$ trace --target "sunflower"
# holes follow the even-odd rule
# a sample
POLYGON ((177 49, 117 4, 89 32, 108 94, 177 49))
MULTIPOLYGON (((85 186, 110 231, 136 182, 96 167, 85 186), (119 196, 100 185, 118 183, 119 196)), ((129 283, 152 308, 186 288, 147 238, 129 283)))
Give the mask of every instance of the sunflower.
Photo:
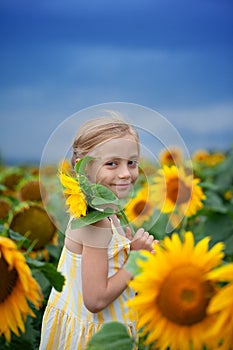
POLYGON ((153 213, 154 209, 154 205, 152 200, 151 195, 149 197, 149 190, 147 185, 143 185, 145 186, 137 193, 136 197, 129 201, 124 210, 127 217, 129 221, 138 227, 142 225, 144 221, 148 221, 151 216, 153 213))
POLYGON ((160 152, 159 157, 160 161, 162 165, 168 165, 168 166, 181 164, 182 160, 182 154, 181 150, 177 147, 172 147, 169 149, 164 149, 160 152))
POLYGON ((0 179, 0 183, 5 186, 5 189, 2 191, 4 194, 14 196, 16 188, 18 184, 23 177, 23 170, 20 168, 10 167, 10 168, 3 169, 5 170, 1 173, 0 179))
POLYGON ((208 157, 209 156, 209 152, 206 150, 197 150, 197 151, 193 153, 192 158, 194 161, 199 162, 205 162, 205 161, 208 157))
POLYGON ((226 157, 225 156, 223 153, 219 152, 214 153, 210 153, 204 150, 198 150, 200 151, 196 151, 192 156, 192 159, 198 163, 200 163, 211 167, 215 167, 218 164, 224 161, 226 157))
POLYGON ((216 280, 224 282, 229 282, 225 286, 221 288, 219 292, 214 296, 209 305, 207 310, 210 315, 219 312, 220 314, 216 322, 213 327, 210 331, 210 337, 212 337, 212 333, 217 333, 222 344, 219 349, 229 350, 233 348, 233 263, 223 266, 222 266, 208 274, 208 278, 215 281, 216 280))
POLYGON ((19 199, 22 201, 45 201, 47 195, 45 187, 37 178, 32 178, 28 179, 24 179, 21 181, 17 187, 18 191, 19 199))
POLYGON ((207 157, 206 161, 207 165, 211 167, 215 167, 217 164, 222 163, 225 159, 226 158, 224 154, 219 152, 211 154, 210 153, 209 157, 207 157))
MULTIPOLYGON (((138 313, 138 322, 137 327, 140 335, 146 335, 146 344, 155 343, 157 349, 164 350, 169 347, 170 350, 185 349, 189 349, 202 350, 202 346, 207 344, 206 334, 205 330, 213 326, 215 322, 215 315, 208 315, 207 310, 209 303, 215 292, 215 285, 207 278, 208 272, 220 264, 224 255, 222 251, 223 247, 223 243, 218 243, 208 251, 209 238, 207 236, 194 246, 194 239, 191 231, 184 233, 184 244, 175 232, 171 238, 166 237, 160 246, 156 245, 155 254, 146 251, 142 251, 142 255, 147 259, 137 261, 142 272, 135 277, 129 284, 138 293, 135 297, 126 303, 131 311, 138 313)), ((213 333, 213 339, 208 344, 215 340, 213 333)))
POLYGON ((7 220, 8 217, 10 212, 11 208, 12 205, 10 200, 6 197, 0 197, 0 219, 5 220, 7 220))
POLYGON ((34 243, 36 242, 34 249, 35 250, 43 249, 53 238, 56 233, 56 227, 55 225, 46 211, 41 205, 31 202, 26 203, 22 203, 18 208, 16 207, 15 211, 9 224, 10 229, 21 234, 22 235, 26 235, 31 242, 34 243))
POLYGON ((199 184, 200 180, 197 178, 193 178, 192 174, 188 174, 186 175, 184 170, 182 167, 178 168, 174 166, 169 167, 165 165, 163 168, 158 170, 158 175, 154 179, 154 183, 153 188, 155 193, 154 202, 158 207, 162 213, 169 213, 175 210, 181 215, 189 217, 195 214, 198 210, 202 208, 203 204, 204 203, 200 202, 206 198, 199 184))
POLYGON ((87 209, 87 205, 84 194, 83 193, 80 188, 78 181, 72 177, 63 173, 60 173, 60 180, 63 186, 65 187, 64 194, 67 195, 66 202, 67 207, 68 205, 68 211, 77 218, 81 216, 86 216, 87 209))
POLYGON ((24 333, 25 329, 24 323, 28 314, 35 317, 35 315, 29 306, 27 301, 30 301, 37 309, 40 307, 43 297, 39 286, 34 278, 32 277, 30 269, 26 263, 24 256, 18 251, 16 245, 11 239, 4 237, 0 237, 0 268, 1 272, 0 287, 0 336, 4 335, 6 340, 10 343, 11 337, 11 331, 19 337, 19 330, 24 333))

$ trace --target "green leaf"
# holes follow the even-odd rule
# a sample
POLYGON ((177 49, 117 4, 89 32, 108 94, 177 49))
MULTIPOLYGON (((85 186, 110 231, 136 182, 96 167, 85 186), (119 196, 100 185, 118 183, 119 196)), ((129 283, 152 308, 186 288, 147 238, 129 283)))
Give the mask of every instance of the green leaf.
POLYGON ((212 215, 209 215, 206 219, 203 225, 203 230, 207 236, 211 236, 211 243, 212 245, 216 243, 221 241, 225 243, 226 245, 226 250, 228 253, 231 252, 231 247, 227 247, 227 240, 229 240, 231 236, 232 238, 233 228, 233 220, 227 215, 220 213, 212 213, 212 215))
POLYGON ((210 182, 201 182, 200 185, 200 187, 204 188, 203 189, 215 191, 219 191, 220 187, 215 184, 210 182))
POLYGON ((172 228, 169 222, 169 216, 160 212, 157 210, 156 209, 148 222, 144 222, 143 225, 144 229, 154 236, 155 239, 160 240, 164 239, 165 236, 172 231, 172 228))
POLYGON ((108 188, 102 185, 98 184, 96 184, 95 186, 94 184, 95 191, 95 195, 101 198, 107 199, 106 200, 111 202, 118 201, 118 199, 114 193, 108 188))
POLYGON ((57 270, 53 264, 45 262, 43 262, 33 259, 27 257, 26 260, 28 264, 31 268, 34 268, 40 270, 49 281, 54 288, 58 291, 60 292, 61 291, 64 284, 65 280, 64 276, 58 271, 57 270))
POLYGON ((144 257, 140 251, 131 251, 129 255, 129 257, 126 264, 125 264, 124 268, 134 276, 135 276, 141 273, 142 270, 141 267, 138 266, 137 261, 140 260, 147 260, 147 258, 145 256, 144 257))
POLYGON ((231 234, 228 239, 224 240, 226 241, 224 242, 226 247, 225 248, 225 254, 228 255, 233 255, 233 235, 231 234))
POLYGON ((205 193, 207 198, 206 199, 204 203, 204 209, 205 209, 216 212, 225 213, 227 212, 227 208, 224 205, 222 200, 218 194, 211 191, 208 191, 205 193))
POLYGON ((95 334, 91 339, 88 344, 86 350, 132 350, 135 343, 134 339, 130 337, 125 326, 118 322, 110 322, 105 324, 104 324, 100 331, 95 334))
POLYGON ((92 186, 94 185, 91 185, 86 176, 78 174, 78 176, 77 176, 80 187, 82 191, 88 199, 89 195, 91 198, 93 194, 92 186))
POLYGON ((45 247, 49 254, 49 255, 53 257, 58 261, 61 254, 62 247, 58 245, 59 246, 52 244, 46 244, 46 246, 45 247))
POLYGON ((85 156, 76 163, 75 168, 76 173, 79 174, 86 175, 86 167, 87 165, 90 161, 96 159, 90 156, 85 156))
POLYGON ((81 217, 77 219, 72 221, 71 226, 72 230, 73 229, 81 228, 99 221, 107 217, 112 214, 111 208, 107 208, 110 210, 100 211, 94 210, 89 213, 84 217, 81 217))
POLYGON ((51 285, 50 283, 43 273, 38 269, 35 269, 31 272, 33 272, 33 276, 39 285, 40 285, 44 299, 44 303, 47 303, 51 290, 51 285))
POLYGON ((22 235, 17 232, 14 231, 10 229, 8 229, 8 233, 9 237, 10 238, 14 241, 25 243, 29 244, 27 245, 29 246, 31 242, 28 238, 22 235))

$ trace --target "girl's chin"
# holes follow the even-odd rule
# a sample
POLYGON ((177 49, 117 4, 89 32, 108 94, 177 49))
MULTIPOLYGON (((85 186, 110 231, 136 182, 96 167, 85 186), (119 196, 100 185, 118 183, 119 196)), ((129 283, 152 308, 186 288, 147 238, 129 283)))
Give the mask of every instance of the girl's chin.
POLYGON ((122 191, 115 191, 117 190, 113 191, 112 189, 112 191, 117 197, 117 198, 121 200, 122 199, 129 199, 131 196, 131 189, 127 190, 126 192, 126 190, 124 191, 120 190, 122 191))

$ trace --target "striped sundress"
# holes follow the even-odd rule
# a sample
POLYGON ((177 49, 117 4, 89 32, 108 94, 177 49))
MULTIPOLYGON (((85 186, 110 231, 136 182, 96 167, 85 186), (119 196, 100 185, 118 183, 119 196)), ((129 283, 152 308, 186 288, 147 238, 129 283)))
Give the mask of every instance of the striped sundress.
MULTIPOLYGON (((121 295, 107 307, 100 312, 94 314, 89 311, 83 303, 82 290, 81 265, 82 255, 73 253, 64 246, 57 269, 67 278, 64 286, 62 292, 58 292, 53 288, 51 292, 43 318, 41 337, 40 350, 84 350, 89 340, 101 327, 105 323, 113 321, 117 321, 125 324, 130 334, 135 336, 135 321, 130 319, 127 314, 128 310, 125 302, 134 296, 134 292, 131 288, 127 287, 121 295)), ((109 266, 108 273, 109 277, 116 273, 126 262, 130 248, 130 241, 125 237, 118 233, 112 222, 112 238, 108 247, 108 262, 109 266)))

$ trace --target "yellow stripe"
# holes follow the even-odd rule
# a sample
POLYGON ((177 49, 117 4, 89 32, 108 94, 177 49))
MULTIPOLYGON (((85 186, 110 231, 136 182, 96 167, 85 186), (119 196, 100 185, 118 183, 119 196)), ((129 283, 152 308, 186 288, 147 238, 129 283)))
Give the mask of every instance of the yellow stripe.
POLYGON ((125 324, 126 322, 127 324, 127 319, 125 309, 124 302, 121 294, 118 299, 119 299, 120 307, 122 318, 125 324))
POLYGON ((113 260, 114 266, 113 264, 114 273, 118 271, 119 267, 119 263, 118 259, 119 257, 119 253, 118 255, 114 249, 114 255, 113 260))
MULTIPOLYGON (((75 259, 72 259, 72 265, 71 272, 72 270, 71 278, 73 284, 73 279, 77 279, 76 272, 77 274, 77 263, 75 259)), ((74 310, 74 298, 72 298, 72 300, 71 309, 74 310)))
POLYGON ((52 347, 55 336, 57 329, 58 320, 57 319, 57 312, 56 312, 49 335, 50 335, 46 349, 46 350, 50 350, 52 347))
POLYGON ((78 313, 78 316, 81 317, 82 310, 83 298, 81 293, 79 289, 78 291, 78 311, 77 309, 78 313))
POLYGON ((62 254, 61 254, 58 265, 57 269, 60 270, 64 262, 66 255, 66 250, 63 248, 62 254))
MULTIPOLYGON (((63 310, 64 313, 66 313, 70 302, 72 289, 73 279, 77 277, 74 274, 76 270, 76 261, 73 257, 71 266, 69 270, 69 274, 70 278, 68 282, 69 283, 66 289, 68 291, 67 296, 65 300, 65 304, 63 310)), ((64 299, 64 294, 63 297, 64 299)))
POLYGON ((54 298, 49 301, 51 305, 55 306, 60 297, 60 293, 59 292, 55 292, 54 294, 54 298))
POLYGON ((109 310, 111 315, 112 321, 117 321, 117 318, 115 309, 113 304, 110 304, 109 306, 109 310))
POLYGON ((130 287, 128 287, 125 289, 126 295, 128 300, 131 298, 130 287))
POLYGON ((127 247, 124 247, 124 262, 125 264, 128 258, 128 254, 129 255, 127 247))
POLYGON ((87 322, 89 322, 89 323, 93 321, 92 316, 92 314, 89 310, 87 313, 87 322))
POLYGON ((102 312, 101 311, 97 313, 98 321, 100 323, 104 323, 104 318, 102 312))
POLYGON ((71 342, 73 337, 75 326, 75 320, 76 319, 72 318, 71 325, 71 329, 69 331, 67 342, 65 348, 66 349, 67 349, 74 350, 72 349, 71 348, 71 344, 72 346, 71 342))
POLYGON ((90 339, 91 339, 95 332, 94 325, 92 322, 90 325, 89 323, 89 325, 85 339, 85 345, 84 343, 85 347, 84 347, 85 349, 87 345, 90 339))
POLYGON ((42 337, 46 328, 47 321, 48 319, 49 313, 48 306, 45 310, 43 318, 43 322, 42 333, 42 337))
POLYGON ((83 326, 82 326, 79 339, 80 340, 78 344, 78 349, 76 350, 83 350, 83 339, 85 339, 84 329, 83 326))

